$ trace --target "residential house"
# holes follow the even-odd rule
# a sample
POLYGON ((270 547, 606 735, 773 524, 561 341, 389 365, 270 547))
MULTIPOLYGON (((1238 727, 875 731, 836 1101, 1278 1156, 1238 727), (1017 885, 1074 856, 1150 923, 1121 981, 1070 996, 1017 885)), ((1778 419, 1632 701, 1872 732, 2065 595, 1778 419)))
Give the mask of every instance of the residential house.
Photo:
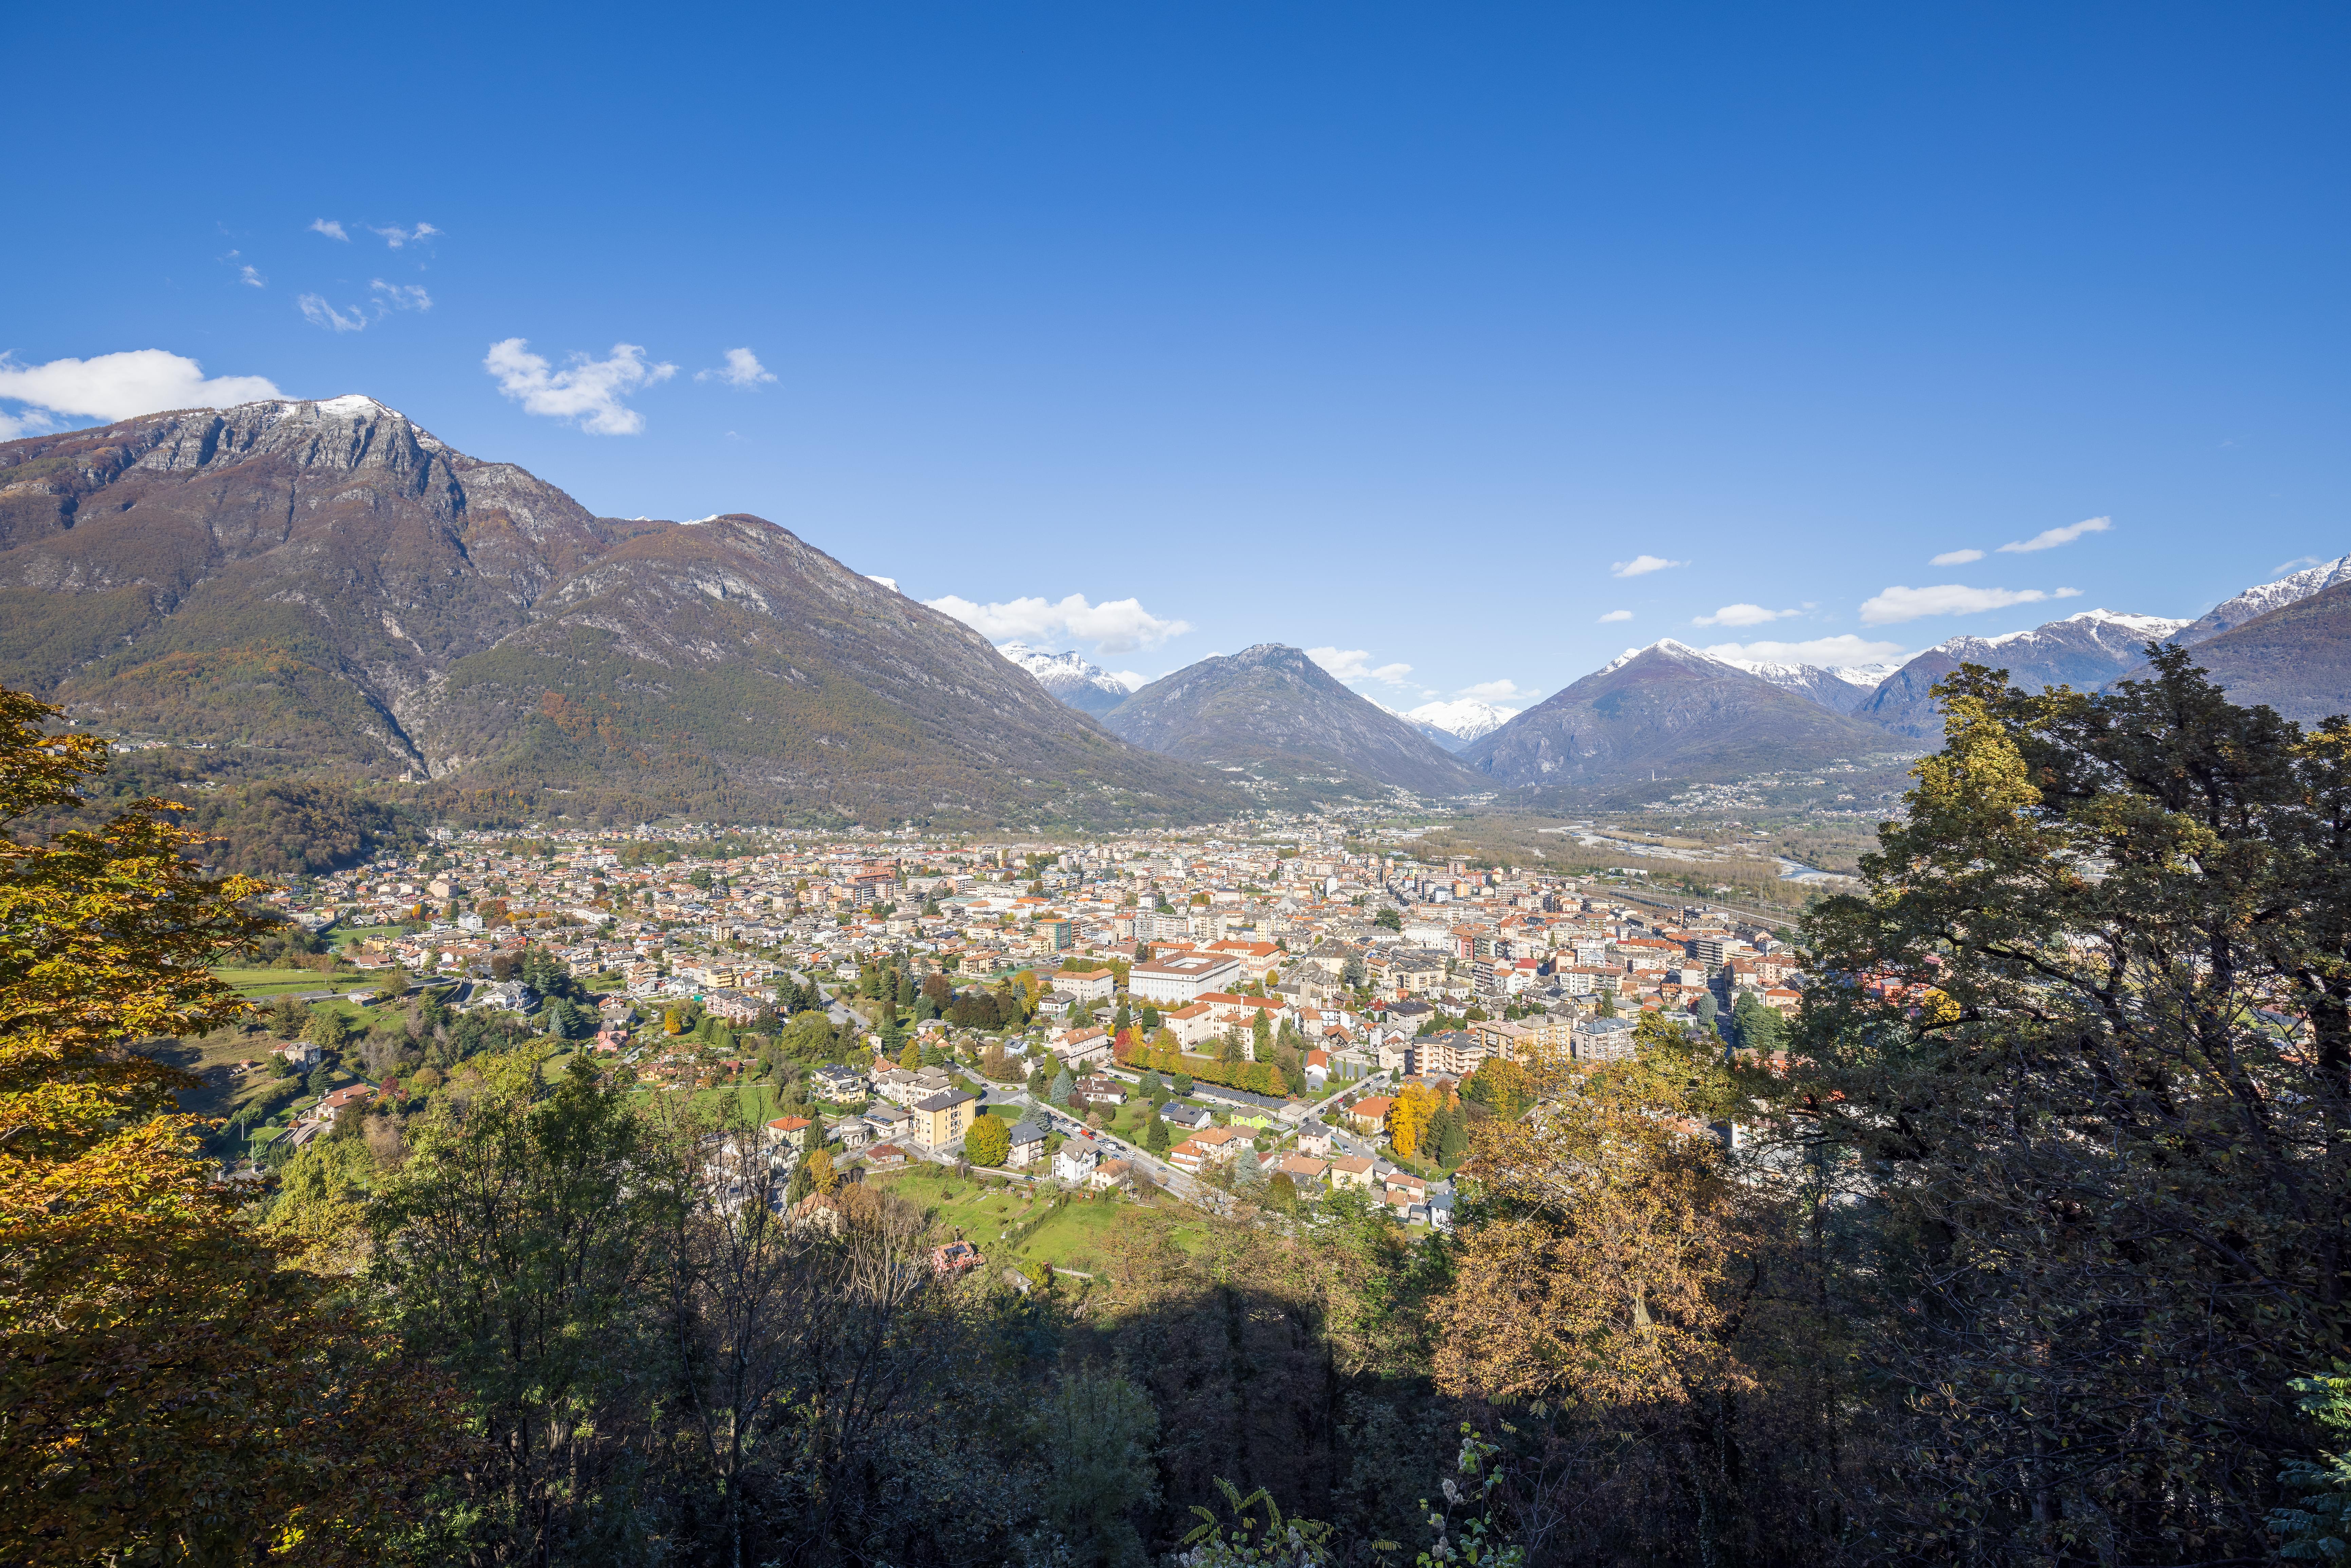
POLYGON ((898 1068, 885 1068, 876 1075, 877 1092, 886 1100, 911 1108, 921 1100, 948 1090, 952 1082, 944 1069, 928 1067, 911 1071, 898 1068))
POLYGON ((1326 1179, 1333 1190, 1351 1188, 1368 1192, 1373 1188, 1375 1163, 1370 1156, 1339 1156, 1328 1161, 1326 1179))
POLYGON ((891 1143, 873 1145, 865 1152, 864 1160, 868 1166, 878 1169, 891 1169, 903 1166, 909 1163, 910 1157, 904 1150, 891 1143))
POLYGON ((1426 1200, 1431 1186, 1426 1179, 1401 1169, 1392 1169, 1382 1174, 1381 1180, 1384 1191, 1392 1196, 1398 1193, 1405 1194, 1411 1202, 1419 1203, 1426 1200))
POLYGON ((1231 1128, 1211 1126, 1199 1131, 1171 1149, 1167 1156, 1167 1163, 1192 1174, 1197 1174, 1208 1166, 1233 1159, 1248 1141, 1244 1134, 1231 1128))
POLYGON ((914 1141, 933 1149, 943 1148, 961 1138, 968 1128, 976 1113, 977 1098, 967 1091, 945 1090, 928 1096, 910 1108, 914 1118, 914 1141))
POLYGON ((1108 1066, 1113 1057, 1113 1039, 1100 1028, 1090 1027, 1068 1032, 1050 1045, 1050 1050, 1075 1074, 1085 1068, 1108 1066))
POLYGON ((753 1022, 767 1007, 762 998, 747 992, 730 989, 705 992, 701 998, 705 1012, 730 1024, 740 1025, 753 1022))
POLYGON ((1048 1136, 1047 1129, 1036 1122, 1024 1119, 1011 1128, 1009 1151, 1006 1164, 1011 1167, 1025 1167, 1033 1164, 1043 1155, 1048 1136))
POLYGON ((1136 1168, 1132 1161, 1121 1158, 1102 1160, 1089 1178, 1089 1185, 1095 1189, 1103 1190, 1132 1186, 1136 1178, 1136 1168))
POLYGON ((870 1130, 870 1135, 877 1142, 889 1142, 911 1139, 914 1127, 914 1118, 911 1112, 902 1107, 886 1103, 870 1108, 862 1118, 870 1130))
POLYGON ((1055 1154, 1052 1164, 1052 1173, 1055 1179, 1067 1183, 1082 1184, 1089 1180, 1101 1162, 1101 1155, 1090 1142, 1073 1138, 1064 1143, 1055 1154))
POLYGON ((1214 1125, 1214 1115, 1207 1107, 1170 1102, 1160 1107, 1160 1119, 1172 1129, 1190 1133, 1214 1125))
POLYGON ((1090 1101, 1121 1104, 1125 1102, 1130 1086, 1120 1080, 1103 1075, 1090 1075, 1076 1081, 1073 1091, 1090 1101))
POLYGON ((365 1102, 376 1096, 377 1091, 363 1082, 331 1091, 308 1112, 310 1117, 325 1124, 332 1124, 343 1110, 354 1107, 363 1107, 365 1102))
POLYGON ((1390 1097, 1372 1097, 1358 1102, 1342 1112, 1362 1133, 1374 1134, 1384 1131, 1386 1118, 1395 1103, 1390 1097))
POLYGON ((822 1136, 821 1125, 809 1118, 797 1115, 787 1115, 768 1121, 766 1125, 768 1142, 773 1145, 789 1147, 804 1154, 817 1146, 822 1136))
POLYGON ((1310 1183, 1319 1186, 1326 1180, 1329 1166, 1329 1161, 1302 1153, 1284 1153, 1273 1164, 1273 1171, 1290 1176, 1297 1186, 1304 1189, 1310 1183))
POLYGON ((867 1080, 853 1068, 843 1064, 823 1064, 813 1069, 810 1074, 811 1082, 818 1092, 829 1101, 844 1103, 863 1099, 868 1092, 867 1080))
POLYGON ((1299 1148, 1302 1153, 1328 1159, 1332 1145, 1332 1129, 1320 1121, 1308 1121, 1299 1128, 1296 1140, 1299 1148))

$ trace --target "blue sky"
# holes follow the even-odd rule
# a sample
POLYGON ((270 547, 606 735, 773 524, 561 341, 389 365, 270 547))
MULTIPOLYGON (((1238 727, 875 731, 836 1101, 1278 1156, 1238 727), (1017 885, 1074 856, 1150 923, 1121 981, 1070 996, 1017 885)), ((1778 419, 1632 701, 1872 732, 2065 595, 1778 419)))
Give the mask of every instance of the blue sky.
POLYGON ((473 455, 517 462, 616 516, 756 511, 925 601, 955 596, 991 628, 1150 676, 1259 640, 1316 647, 1391 706, 1479 689, 1516 706, 1653 639, 1907 651, 2094 607, 2185 617, 2300 559, 2351 551, 2345 500, 2346 12, 2301 6, 883 5, 738 9, 136 7, 91 21, 64 7, 16 18, 11 53, 57 73, 46 110, 19 120, 0 283, 0 407, 14 427, 91 418, 138 399, 138 378, 55 362, 149 350, 303 396, 371 393, 473 455), (2000 550, 2094 518, 2109 523, 2042 549, 2000 550))

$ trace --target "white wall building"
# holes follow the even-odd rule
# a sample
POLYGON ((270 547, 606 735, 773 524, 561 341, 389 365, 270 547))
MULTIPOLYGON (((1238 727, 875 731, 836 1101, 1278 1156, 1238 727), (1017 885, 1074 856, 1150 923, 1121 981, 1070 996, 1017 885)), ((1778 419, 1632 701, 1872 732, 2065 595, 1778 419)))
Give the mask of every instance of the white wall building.
POLYGON ((1134 964, 1129 971, 1129 995, 1138 999, 1179 1007, 1191 1003, 1206 992, 1237 989, 1241 977, 1241 963, 1235 956, 1209 953, 1178 953, 1168 957, 1134 964))

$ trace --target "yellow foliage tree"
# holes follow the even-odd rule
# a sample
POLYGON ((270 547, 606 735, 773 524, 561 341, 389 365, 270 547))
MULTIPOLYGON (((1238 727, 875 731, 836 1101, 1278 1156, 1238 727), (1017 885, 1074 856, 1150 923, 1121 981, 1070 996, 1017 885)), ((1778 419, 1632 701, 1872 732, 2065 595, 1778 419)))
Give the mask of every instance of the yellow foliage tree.
POLYGON ((149 1038, 204 1032, 236 1019, 245 1004, 205 967, 220 949, 246 944, 266 924, 241 906, 266 885, 244 877, 208 879, 188 854, 205 841, 166 821, 173 803, 144 799, 96 831, 69 831, 30 844, 13 836, 32 820, 82 805, 81 784, 105 767, 105 745, 93 737, 45 732, 58 710, 20 693, 0 690, 0 1561, 34 1562, 299 1560, 368 1559, 397 1490, 423 1472, 371 1463, 369 1448, 387 1443, 430 1466, 447 1422, 422 1417, 431 1385, 341 1313, 320 1306, 319 1281, 281 1267, 277 1251, 246 1230, 200 1157, 194 1119, 173 1113, 171 1092, 195 1082, 132 1049, 149 1038))
POLYGON ((1393 1101, 1387 1117, 1387 1128, 1391 1145, 1398 1155, 1407 1158, 1416 1157, 1423 1134, 1442 1103, 1436 1092, 1424 1083, 1406 1083, 1393 1101))
POLYGON ((1759 1273, 1742 1206, 1752 1200, 1730 1176, 1725 1150, 1704 1124, 1730 1101, 1732 1084, 1717 1054, 1687 1045, 1673 1026, 1650 1018, 1639 1029, 1636 1059, 1583 1073, 1561 1068, 1548 1088, 1563 1090, 1534 1117, 1487 1121, 1466 1171, 1496 1203, 1496 1217, 1466 1233, 1452 1289, 1438 1309, 1437 1382, 1450 1394, 1499 1402, 1569 1401, 1621 1427, 1654 1421, 1650 1437, 1669 1447, 1688 1442, 1754 1379, 1736 1351, 1736 1335, 1759 1273))

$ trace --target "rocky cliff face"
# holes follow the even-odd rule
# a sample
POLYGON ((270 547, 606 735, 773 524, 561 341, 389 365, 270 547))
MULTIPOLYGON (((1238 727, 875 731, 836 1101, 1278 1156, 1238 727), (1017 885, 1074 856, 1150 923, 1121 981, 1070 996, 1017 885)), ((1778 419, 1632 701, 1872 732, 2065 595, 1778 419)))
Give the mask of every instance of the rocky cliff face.
POLYGON ((1480 781, 1410 725, 1344 686, 1297 648, 1269 643, 1199 662, 1146 686, 1103 717, 1111 731, 1137 745, 1165 754, 1267 774, 1336 776, 1438 795, 1479 789, 1480 781))
POLYGON ((1658 784, 1726 780, 1765 771, 1813 767, 1840 758, 1856 761, 1896 748, 1891 739, 1812 700, 1669 639, 1625 656, 1526 711, 1465 749, 1462 759, 1499 786, 1572 790, 1603 790, 1654 778, 1658 784))
POLYGON ((48 695, 88 722, 174 740, 263 749, 292 768, 429 776, 455 789, 538 800, 543 790, 632 795, 637 807, 707 810, 719 801, 770 811, 858 816, 1180 815, 1228 808, 1241 799, 1218 779, 1132 749, 1049 695, 967 628, 847 569, 785 530, 748 516, 682 523, 600 518, 523 469, 465 457, 392 410, 359 397, 160 414, 108 427, 0 444, 0 680, 48 695))

